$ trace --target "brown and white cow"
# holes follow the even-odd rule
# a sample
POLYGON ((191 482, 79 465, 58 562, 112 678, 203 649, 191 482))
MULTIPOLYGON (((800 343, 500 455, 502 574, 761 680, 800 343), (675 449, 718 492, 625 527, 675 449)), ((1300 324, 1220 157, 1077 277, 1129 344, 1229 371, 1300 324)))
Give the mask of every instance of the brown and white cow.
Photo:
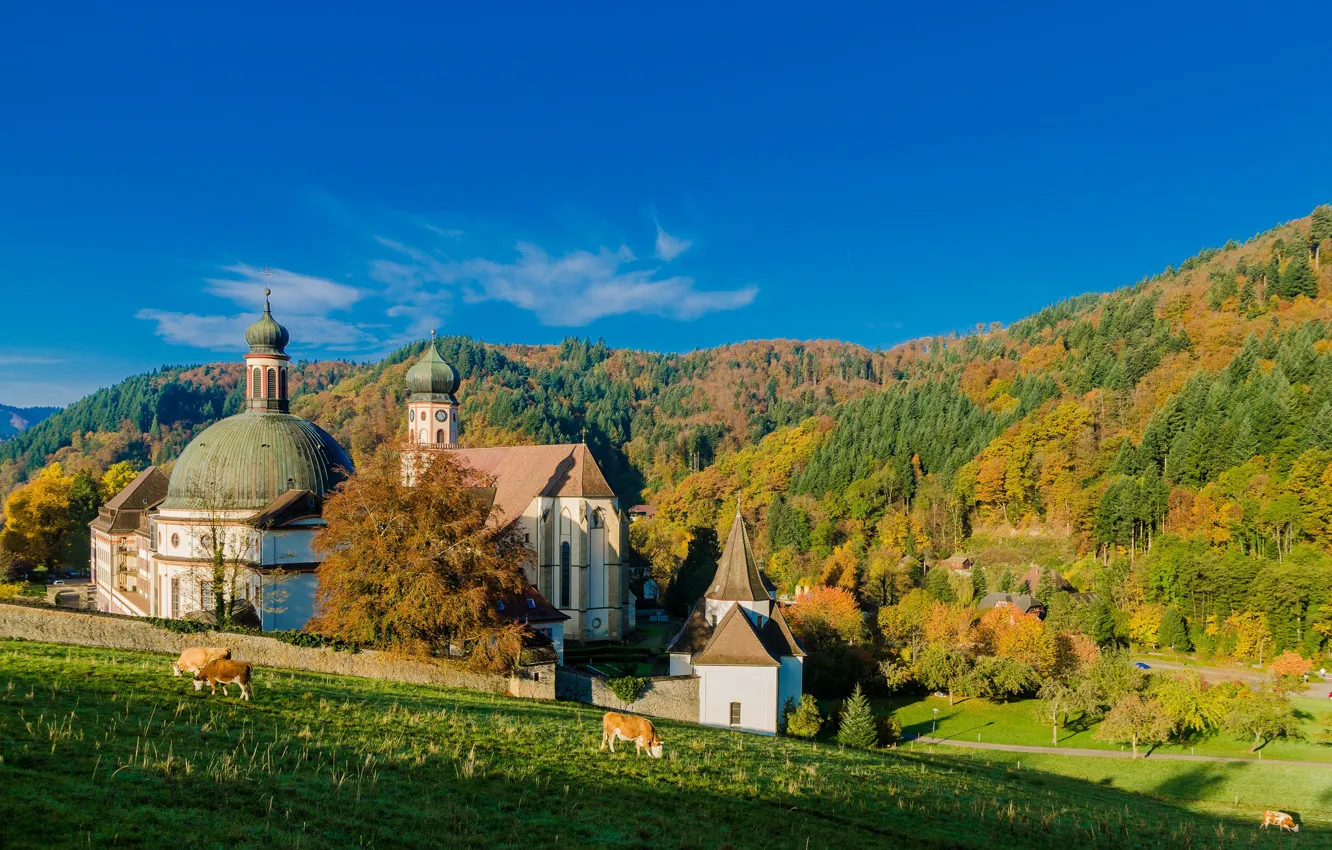
POLYGON ((183 672, 196 673, 211 661, 219 659, 228 659, 232 656, 229 648, 213 647, 191 647, 184 650, 176 661, 171 665, 175 676, 179 678, 183 672))
POLYGON ((617 739, 635 742, 637 756, 644 748, 654 758, 662 758, 662 740, 658 735, 652 722, 643 717, 612 712, 606 712, 603 717, 603 730, 601 749, 605 750, 609 742, 611 752, 614 752, 614 744, 617 739))
POLYGON ((1275 825, 1279 827, 1283 830, 1288 830, 1298 833, 1300 828, 1291 815, 1280 811, 1264 811, 1262 828, 1266 828, 1270 825, 1275 825))
POLYGON ((227 693, 227 685, 235 683, 240 686, 242 698, 248 701, 252 669, 251 664, 224 659, 215 659, 204 666, 193 678, 194 689, 199 692, 206 682, 210 687, 210 692, 215 694, 217 684, 223 686, 224 697, 227 693))

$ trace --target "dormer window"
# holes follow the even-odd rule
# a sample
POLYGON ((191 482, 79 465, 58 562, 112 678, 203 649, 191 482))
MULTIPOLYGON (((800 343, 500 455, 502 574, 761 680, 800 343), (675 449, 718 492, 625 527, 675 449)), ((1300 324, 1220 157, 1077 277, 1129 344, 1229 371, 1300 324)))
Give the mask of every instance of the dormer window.
POLYGON ((497 602, 497 609, 500 611, 505 611, 505 606, 502 600, 497 602))
POLYGON ((527 607, 530 609, 535 609, 536 607, 535 600, 529 597, 526 600, 527 607))

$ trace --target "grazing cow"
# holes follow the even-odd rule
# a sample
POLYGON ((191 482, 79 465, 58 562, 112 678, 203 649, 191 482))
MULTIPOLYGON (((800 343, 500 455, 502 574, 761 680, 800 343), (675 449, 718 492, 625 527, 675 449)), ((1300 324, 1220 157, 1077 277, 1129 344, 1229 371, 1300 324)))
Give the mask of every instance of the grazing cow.
POLYGON ((183 672, 195 673, 211 661, 219 659, 230 659, 231 653, 230 648, 210 647, 190 647, 183 651, 177 661, 171 665, 175 676, 179 678, 183 672))
POLYGON ((199 692, 206 682, 210 687, 210 692, 215 694, 216 687, 219 683, 223 687, 224 697, 227 693, 227 685, 235 683, 240 686, 242 698, 248 701, 252 669, 249 663, 220 659, 215 659, 204 666, 193 678, 194 689, 199 692))
POLYGON ((1291 815, 1280 811, 1264 811, 1262 828, 1266 828, 1270 825, 1275 825, 1279 827, 1283 830, 1288 830, 1298 833, 1300 828, 1291 815))
POLYGON ((617 739, 635 742, 637 755, 645 748, 652 758, 662 758, 662 740, 658 735, 652 722, 643 717, 612 712, 606 712, 603 717, 603 730, 601 749, 605 750, 609 742, 611 752, 614 752, 614 744, 617 739))

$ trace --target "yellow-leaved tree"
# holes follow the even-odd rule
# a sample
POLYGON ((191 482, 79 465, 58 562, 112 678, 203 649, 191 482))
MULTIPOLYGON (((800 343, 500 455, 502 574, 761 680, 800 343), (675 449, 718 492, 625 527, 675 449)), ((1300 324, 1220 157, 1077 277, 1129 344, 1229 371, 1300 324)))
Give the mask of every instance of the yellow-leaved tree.
POLYGON ((121 461, 110 465, 102 476, 100 484, 101 494, 104 501, 109 500, 131 483, 138 474, 134 464, 129 461, 121 461))
POLYGON ((65 475, 60 463, 54 463, 44 469, 30 482, 11 493, 5 504, 6 525, 0 545, 34 565, 50 565, 56 563, 66 539, 74 529, 70 513, 70 491, 74 477, 65 475))

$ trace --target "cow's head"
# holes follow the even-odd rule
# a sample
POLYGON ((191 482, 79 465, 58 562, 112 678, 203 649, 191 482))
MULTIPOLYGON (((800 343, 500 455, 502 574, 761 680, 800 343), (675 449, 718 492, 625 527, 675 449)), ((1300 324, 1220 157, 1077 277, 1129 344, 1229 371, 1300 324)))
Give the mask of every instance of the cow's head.
POLYGON ((206 680, 201 671, 195 674, 192 681, 195 690, 200 691, 205 684, 206 680))
POLYGON ((1300 830, 1300 825, 1297 823, 1292 826, 1292 831, 1298 833, 1300 830))
POLYGON ((647 747, 649 754, 654 758, 661 758, 663 755, 663 750, 662 739, 658 736, 654 735, 647 747))

